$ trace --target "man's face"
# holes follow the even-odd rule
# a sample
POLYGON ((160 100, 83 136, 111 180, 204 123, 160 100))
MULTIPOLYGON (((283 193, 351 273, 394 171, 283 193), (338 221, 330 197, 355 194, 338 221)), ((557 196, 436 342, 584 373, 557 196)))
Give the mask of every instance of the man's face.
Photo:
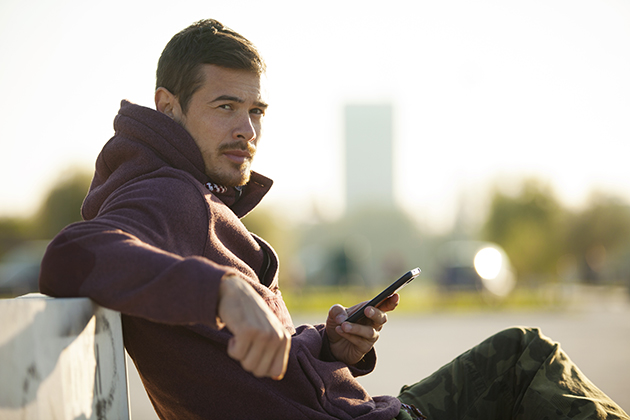
POLYGON ((185 115, 177 105, 172 117, 183 126, 194 139, 202 154, 206 173, 214 182, 226 186, 237 186, 246 184, 250 177, 251 165, 261 133, 262 120, 267 106, 262 99, 260 76, 252 72, 225 68, 207 64, 202 66, 203 84, 192 96, 185 115))

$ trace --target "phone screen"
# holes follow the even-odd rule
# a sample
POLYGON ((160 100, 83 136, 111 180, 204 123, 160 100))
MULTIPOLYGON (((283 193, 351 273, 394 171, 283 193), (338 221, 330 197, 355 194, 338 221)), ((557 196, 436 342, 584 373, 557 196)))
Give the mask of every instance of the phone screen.
POLYGON ((348 322, 355 323, 365 317, 364 312, 365 308, 369 306, 377 307, 385 300, 394 294, 409 283, 415 278, 419 276, 421 272, 420 268, 416 268, 406 273, 371 300, 352 313, 346 321, 348 322))

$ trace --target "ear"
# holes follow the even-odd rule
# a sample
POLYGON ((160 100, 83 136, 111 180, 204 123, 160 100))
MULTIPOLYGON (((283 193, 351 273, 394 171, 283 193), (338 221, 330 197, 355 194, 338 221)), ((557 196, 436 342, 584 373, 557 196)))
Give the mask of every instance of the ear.
POLYGON ((178 98, 173 95, 170 91, 163 87, 159 87, 155 93, 155 101, 156 109, 160 112, 165 114, 178 122, 181 114, 181 108, 179 104, 178 98))

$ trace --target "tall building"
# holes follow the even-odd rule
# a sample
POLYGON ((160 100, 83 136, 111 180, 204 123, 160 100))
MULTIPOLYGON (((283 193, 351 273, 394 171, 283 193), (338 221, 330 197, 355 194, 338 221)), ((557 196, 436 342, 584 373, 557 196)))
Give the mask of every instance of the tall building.
POLYGON ((374 207, 387 209, 395 207, 393 189, 393 112, 391 104, 367 105, 361 105, 346 105, 345 110, 345 139, 346 149, 345 153, 346 173, 346 208, 349 213, 365 207, 374 207))
POLYGON ((389 104, 369 105, 346 105, 344 112, 345 130, 345 162, 346 214, 334 222, 314 225, 301 237, 308 249, 303 262, 311 284, 351 285, 370 286, 388 284, 408 270, 417 266, 425 270, 429 265, 430 259, 425 261, 426 247, 420 234, 413 222, 397 205, 394 199, 393 174, 393 106, 389 104))

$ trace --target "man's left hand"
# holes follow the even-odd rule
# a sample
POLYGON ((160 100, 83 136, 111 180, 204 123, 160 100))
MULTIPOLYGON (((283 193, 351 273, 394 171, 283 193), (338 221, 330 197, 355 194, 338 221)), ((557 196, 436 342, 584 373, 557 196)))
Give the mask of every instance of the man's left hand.
POLYGON ((387 312, 394 310, 397 306, 399 301, 399 294, 394 294, 382 303, 379 308, 369 307, 364 310, 366 317, 358 323, 345 322, 349 314, 366 303, 364 302, 347 309, 340 305, 334 305, 329 311, 326 323, 326 330, 329 340, 332 353, 336 359, 350 365, 356 365, 370 351, 378 339, 380 330, 387 321, 387 312))

